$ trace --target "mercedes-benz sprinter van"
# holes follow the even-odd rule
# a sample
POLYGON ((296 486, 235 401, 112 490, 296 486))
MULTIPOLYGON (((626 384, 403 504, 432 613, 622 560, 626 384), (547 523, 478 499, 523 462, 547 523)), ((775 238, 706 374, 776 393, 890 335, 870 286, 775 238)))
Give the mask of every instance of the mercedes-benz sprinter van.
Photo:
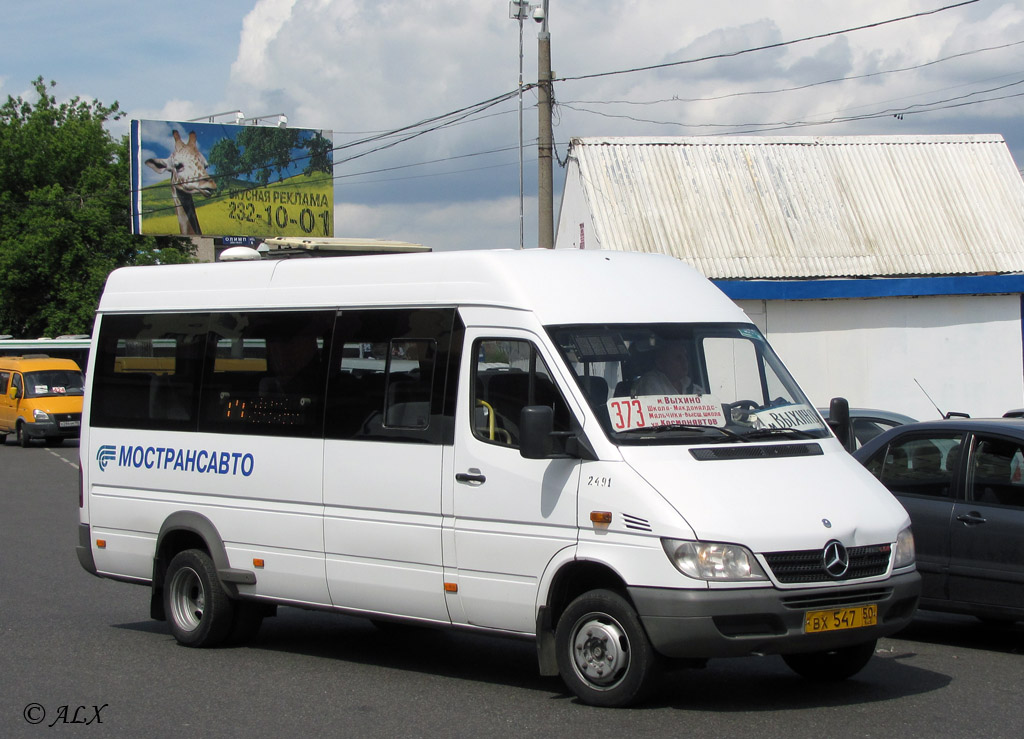
POLYGON ((878 639, 908 624, 920 593, 908 516, 898 502, 844 450, 756 327, 730 300, 694 270, 668 257, 610 252, 525 250, 463 252, 131 268, 113 272, 100 302, 92 346, 81 449, 80 562, 90 573, 150 587, 152 611, 183 645, 208 646, 250 638, 278 605, 535 639, 541 673, 558 675, 587 704, 625 705, 642 698, 664 663, 697 664, 715 657, 778 653, 796 672, 818 679, 844 679, 868 663, 878 639))

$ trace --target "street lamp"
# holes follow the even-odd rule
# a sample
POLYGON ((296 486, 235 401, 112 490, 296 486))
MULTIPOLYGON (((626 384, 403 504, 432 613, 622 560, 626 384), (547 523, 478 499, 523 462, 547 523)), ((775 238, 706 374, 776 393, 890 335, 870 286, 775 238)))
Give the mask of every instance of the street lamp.
POLYGON ((528 18, 534 7, 530 5, 529 0, 510 0, 509 7, 509 19, 517 20, 519 27, 519 66, 518 89, 518 121, 519 143, 519 244, 521 250, 524 246, 524 191, 523 168, 523 34, 523 21, 528 18))

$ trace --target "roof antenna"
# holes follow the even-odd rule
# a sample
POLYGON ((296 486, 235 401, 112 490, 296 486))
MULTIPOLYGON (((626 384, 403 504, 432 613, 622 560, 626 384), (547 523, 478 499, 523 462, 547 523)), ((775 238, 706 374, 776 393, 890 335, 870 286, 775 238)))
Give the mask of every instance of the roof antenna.
POLYGON ((940 418, 946 418, 946 416, 923 387, 919 381, 915 377, 914 379, 915 382, 935 408, 939 414, 940 418))

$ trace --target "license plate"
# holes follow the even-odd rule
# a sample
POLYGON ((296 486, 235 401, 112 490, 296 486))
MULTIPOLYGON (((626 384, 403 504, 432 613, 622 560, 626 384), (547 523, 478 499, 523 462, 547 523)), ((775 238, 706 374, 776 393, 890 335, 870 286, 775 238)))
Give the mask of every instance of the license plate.
POLYGON ((858 628, 876 625, 877 621, 877 605, 872 604, 856 607, 806 612, 804 622, 804 633, 813 633, 858 628))
POLYGON ((80 421, 76 421, 72 420, 73 421, 62 421, 58 424, 61 428, 72 427, 80 427, 80 421))

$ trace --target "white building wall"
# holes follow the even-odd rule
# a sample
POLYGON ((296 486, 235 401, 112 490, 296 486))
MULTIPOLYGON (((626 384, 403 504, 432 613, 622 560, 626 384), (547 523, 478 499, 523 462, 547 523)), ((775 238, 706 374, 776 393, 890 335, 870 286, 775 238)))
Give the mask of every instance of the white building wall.
POLYGON ((815 405, 826 408, 831 397, 845 396, 853 407, 873 407, 899 412, 921 420, 936 418, 939 414, 917 382, 943 411, 967 412, 973 417, 1000 416, 1007 410, 1024 406, 1024 358, 1022 354, 1022 311, 1020 295, 1000 295, 796 301, 737 301, 760 328, 815 405))
POLYGON ((590 249, 602 248, 594 229, 591 211, 586 199, 586 189, 580 183, 579 163, 575 160, 570 158, 566 176, 566 184, 563 190, 555 236, 555 248, 590 249))

